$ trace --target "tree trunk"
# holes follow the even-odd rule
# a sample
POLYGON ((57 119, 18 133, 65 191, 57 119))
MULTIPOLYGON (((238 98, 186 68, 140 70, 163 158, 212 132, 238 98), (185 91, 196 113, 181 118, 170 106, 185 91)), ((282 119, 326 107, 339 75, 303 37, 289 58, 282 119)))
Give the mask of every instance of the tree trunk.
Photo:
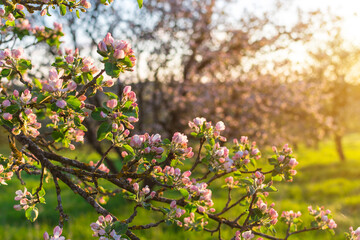
POLYGON ((340 159, 341 162, 345 162, 346 160, 343 149, 342 141, 342 137, 341 135, 336 133, 334 137, 336 148, 336 150, 340 159))

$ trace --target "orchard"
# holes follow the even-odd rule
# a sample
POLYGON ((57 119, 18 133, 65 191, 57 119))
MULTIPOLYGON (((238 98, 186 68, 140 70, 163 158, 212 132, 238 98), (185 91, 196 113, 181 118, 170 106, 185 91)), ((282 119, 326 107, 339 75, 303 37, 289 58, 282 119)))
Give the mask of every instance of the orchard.
MULTIPOLYGON (((62 186, 66 185, 73 193, 82 197, 99 215, 89 227, 94 233, 87 239, 139 239, 137 231, 146 230, 164 225, 176 225, 179 231, 203 231, 211 233, 215 238, 222 239, 222 228, 227 227, 233 232, 232 239, 262 239, 285 240, 308 231, 328 231, 334 235, 337 224, 330 210, 324 207, 310 206, 302 211, 278 211, 276 203, 267 198, 278 191, 276 185, 281 181, 290 183, 296 178, 298 161, 289 145, 272 146, 272 154, 264 157, 256 144, 244 135, 229 141, 224 133, 226 126, 226 121, 211 122, 202 117, 187 119, 190 135, 178 131, 166 138, 157 133, 138 133, 135 126, 139 119, 139 109, 136 93, 129 85, 122 88, 121 94, 115 94, 111 89, 119 77, 126 72, 132 72, 137 63, 136 56, 130 42, 114 38, 110 33, 98 40, 97 53, 101 60, 101 68, 97 67, 94 59, 80 54, 78 49, 66 49, 58 54, 46 68, 45 77, 39 78, 26 46, 21 39, 25 37, 33 39, 34 45, 45 42, 52 48, 62 49, 63 26, 55 22, 52 28, 31 25, 31 16, 36 14, 42 16, 49 15, 50 9, 56 9, 62 16, 72 14, 80 18, 92 4, 86 0, 76 1, 7 1, 3 0, 0 7, 1 27, 0 73, 1 77, 0 96, 0 125, 6 132, 11 154, 0 156, 0 184, 3 189, 11 181, 19 181, 25 186, 14 193, 14 210, 24 212, 24 221, 35 222, 40 214, 39 205, 45 206, 47 194, 43 185, 52 185, 56 192, 57 208, 59 218, 58 225, 43 234, 44 239, 68 239, 64 228, 71 213, 63 207, 62 186), (95 121, 98 127, 94 130, 96 141, 107 147, 97 162, 85 162, 62 155, 63 150, 76 151, 85 141, 85 137, 89 129, 83 123, 88 120, 95 121), (128 218, 121 219, 105 207, 105 203, 117 194, 129 200, 128 218), (159 216, 158 221, 145 224, 133 224, 140 208, 159 216), (225 205, 217 204, 212 197, 219 193, 212 190, 214 185, 221 186, 221 191, 226 192, 225 205), (27 189, 23 175, 36 175, 39 183, 35 189, 27 189), (110 168, 107 158, 112 151, 120 152, 117 166, 110 168), (304 214, 312 216, 312 221, 304 223, 301 219, 304 214), (286 226, 286 232, 276 231, 278 225, 286 226), (100 95, 101 102, 88 101, 100 95), (267 162, 266 166, 259 167, 259 162, 267 162)), ((346 232, 346 239, 360 240, 360 227, 346 232)), ((121 3, 104 0, 100 2, 105 5, 121 3)), ((142 1, 138 0, 139 11, 142 6, 142 1)))

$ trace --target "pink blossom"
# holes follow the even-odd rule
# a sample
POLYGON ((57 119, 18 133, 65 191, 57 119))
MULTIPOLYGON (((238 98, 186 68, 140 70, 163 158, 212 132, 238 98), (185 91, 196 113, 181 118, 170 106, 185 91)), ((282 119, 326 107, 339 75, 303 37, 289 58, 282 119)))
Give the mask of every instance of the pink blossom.
POLYGON ((3 101, 2 105, 5 107, 7 107, 11 105, 11 102, 10 101, 6 99, 6 100, 3 101))
POLYGON ((137 191, 135 192, 139 191, 139 184, 138 183, 134 183, 133 185, 134 191, 137 191))
POLYGON ((114 53, 114 58, 117 59, 123 59, 125 56, 125 54, 123 50, 116 49, 114 53))
POLYGON ((13 117, 12 114, 8 113, 5 113, 2 115, 4 119, 9 121, 12 120, 13 117))
POLYGON ((222 121, 218 121, 220 122, 217 122, 215 128, 217 131, 221 131, 225 130, 225 125, 222 121))
POLYGON ((119 102, 115 99, 110 99, 112 100, 108 100, 106 104, 107 106, 108 107, 112 109, 116 107, 118 103, 119 102))
POLYGON ((58 101, 57 99, 56 106, 63 109, 66 105, 67 107, 67 104, 65 100, 61 99, 59 99, 58 101))
POLYGON ((13 58, 18 59, 21 57, 24 51, 23 48, 18 48, 20 49, 15 49, 11 51, 11 54, 13 58))
POLYGON ((30 100, 32 96, 30 93, 31 92, 27 89, 25 89, 23 93, 21 95, 20 99, 23 103, 27 104, 30 100))
POLYGON ((181 132, 177 132, 173 135, 172 140, 172 142, 176 144, 182 144, 180 145, 187 144, 188 140, 186 135, 179 133, 181 132))
POLYGON ((68 64, 72 64, 74 61, 74 57, 70 55, 69 54, 66 58, 65 57, 66 61, 68 64))

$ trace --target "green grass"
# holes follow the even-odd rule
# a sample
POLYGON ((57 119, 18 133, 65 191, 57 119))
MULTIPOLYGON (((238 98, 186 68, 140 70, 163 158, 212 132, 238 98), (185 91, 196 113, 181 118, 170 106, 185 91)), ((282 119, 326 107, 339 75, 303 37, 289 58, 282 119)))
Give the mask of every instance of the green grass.
MULTIPOLYGON (((297 168, 298 174, 292 183, 277 183, 278 192, 271 194, 270 202, 277 202, 275 207, 280 215, 283 210, 293 209, 302 211, 304 222, 308 222, 312 219, 307 214, 307 205, 324 206, 332 210, 335 219, 338 225, 337 236, 332 236, 326 232, 311 232, 291 237, 290 239, 344 239, 343 232, 348 230, 349 226, 360 227, 360 172, 359 168, 360 160, 360 135, 355 134, 346 136, 344 143, 347 163, 339 163, 333 142, 327 141, 321 143, 318 149, 311 149, 301 146, 295 151, 299 164, 297 168)), ((58 213, 55 209, 57 205, 55 193, 51 179, 45 186, 46 192, 46 206, 39 206, 40 214, 38 220, 34 223, 27 222, 23 211, 18 212, 13 209, 15 190, 23 188, 15 178, 8 186, 0 186, 1 191, 0 204, 0 240, 20 240, 24 239, 33 240, 41 239, 44 231, 52 231, 53 227, 58 224, 58 213)), ((94 239, 89 225, 96 220, 98 216, 88 204, 79 196, 74 194, 65 186, 61 184, 64 210, 69 216, 69 222, 65 225, 64 234, 73 240, 82 239, 94 239)), ((217 236, 202 232, 185 232, 175 226, 162 225, 160 227, 146 231, 135 232, 143 239, 217 239, 217 236)), ((129 217, 133 204, 118 196, 109 201, 106 207, 121 219, 129 217)), ((161 215, 141 209, 136 219, 136 224, 145 224, 156 220, 161 215)), ((98 155, 89 153, 89 149, 82 149, 81 151, 68 153, 73 157, 77 157, 82 161, 98 160, 98 155)), ((221 206, 225 204, 226 191, 214 186, 213 191, 215 206, 221 206)), ((38 183, 37 177, 26 177, 27 188, 31 189, 36 187, 38 183)), ((222 232, 223 239, 229 239, 234 235, 235 230, 224 228, 222 232)), ((279 223, 277 227, 279 232, 284 230, 279 223)), ((236 214, 241 208, 233 210, 232 214, 236 214)))

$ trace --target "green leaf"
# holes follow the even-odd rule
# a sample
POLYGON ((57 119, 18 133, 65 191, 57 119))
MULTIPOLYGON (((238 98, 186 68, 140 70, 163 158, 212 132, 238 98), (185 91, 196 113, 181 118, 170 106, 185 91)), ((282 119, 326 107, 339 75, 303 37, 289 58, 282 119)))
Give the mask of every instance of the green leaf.
POLYGON ((40 188, 42 189, 38 192, 39 197, 43 197, 45 195, 45 191, 44 188, 40 188))
POLYGON ((267 192, 274 192, 279 191, 273 186, 268 186, 263 189, 263 190, 267 192))
POLYGON ((66 103, 67 101, 68 106, 76 111, 79 111, 80 110, 81 102, 77 97, 73 96, 70 96, 66 98, 66 103))
POLYGON ((76 10, 76 14, 77 18, 81 19, 80 18, 80 14, 79 10, 76 10))
POLYGON ((53 132, 52 133, 52 138, 53 138, 55 142, 59 142, 65 137, 63 133, 59 131, 55 131, 53 132))
POLYGON ((10 75, 11 71, 10 69, 3 69, 1 72, 2 77, 6 77, 10 75))
POLYGON ((131 155, 135 155, 135 153, 133 149, 130 145, 123 145, 123 147, 127 152, 133 154, 131 155))
POLYGON ((101 115, 101 111, 102 112, 106 114, 108 114, 108 111, 104 108, 96 108, 91 114, 91 116, 94 120, 99 121, 103 121, 107 118, 103 118, 101 115))
POLYGON ((64 4, 60 4, 59 8, 60 6, 60 13, 63 17, 66 13, 68 11, 66 10, 66 6, 64 4))
MULTIPOLYGON (((118 97, 115 93, 111 92, 102 92, 109 97, 111 99, 118 99, 118 97)), ((131 101, 130 103, 132 103, 131 101)))
POLYGON ((115 63, 110 62, 106 62, 105 65, 105 70, 106 74, 114 78, 117 78, 120 74, 120 70, 115 63))
POLYGON ((198 207, 194 204, 189 204, 191 203, 187 204, 185 207, 185 209, 188 213, 195 212, 196 212, 197 208, 198 207))
POLYGON ((32 67, 32 65, 30 61, 29 60, 21 59, 20 59, 18 63, 19 65, 19 70, 24 70, 33 68, 32 67))
POLYGON ((282 181, 282 177, 279 175, 274 176, 272 177, 272 181, 276 181, 281 182, 282 181))
POLYGON ((165 138, 163 141, 164 144, 171 144, 171 141, 169 139, 165 138))
POLYGON ((38 215, 38 209, 35 207, 30 207, 26 210, 25 214, 26 218, 32 222, 33 222, 37 219, 38 215))
POLYGON ((97 139, 98 141, 102 141, 104 139, 109 135, 107 134, 110 134, 112 129, 112 125, 106 122, 105 122, 101 124, 97 132, 97 139))
POLYGON ((5 112, 12 114, 16 113, 19 109, 20 111, 20 106, 16 104, 17 105, 11 105, 5 109, 5 112))
POLYGON ((143 5, 143 0, 137 0, 139 8, 141 9, 143 5))
POLYGON ((179 188, 179 191, 185 199, 188 199, 189 195, 189 192, 185 189, 181 188, 180 190, 179 188))
POLYGON ((125 234, 128 229, 128 225, 124 223, 122 223, 118 221, 116 222, 115 222, 113 226, 116 233, 116 234, 120 235, 125 234))

